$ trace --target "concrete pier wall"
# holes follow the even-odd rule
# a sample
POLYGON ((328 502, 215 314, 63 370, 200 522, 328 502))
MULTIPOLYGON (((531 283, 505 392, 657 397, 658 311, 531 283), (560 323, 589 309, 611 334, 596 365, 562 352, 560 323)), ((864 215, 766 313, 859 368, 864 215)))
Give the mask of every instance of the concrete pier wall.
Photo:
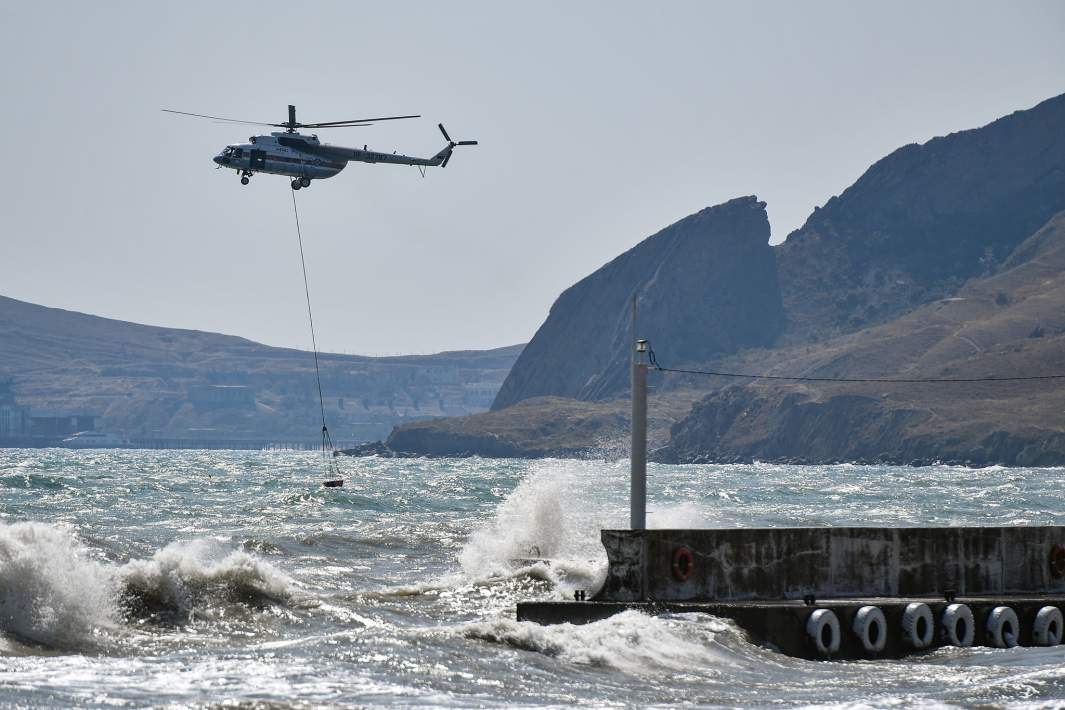
MULTIPOLYGON (((650 614, 702 613, 734 621, 754 642, 767 645, 788 655, 811 659, 835 658, 842 659, 899 658, 918 650, 906 643, 902 617, 907 604, 918 599, 889 599, 835 600, 819 604, 815 607, 805 606, 801 601, 779 602, 557 602, 522 602, 517 605, 517 620, 545 624, 568 623, 578 624, 591 623, 627 610, 636 610, 650 614), (853 630, 855 616, 860 608, 867 605, 875 605, 885 614, 885 648, 875 652, 867 651, 853 630), (815 609, 829 609, 835 614, 840 624, 840 648, 830 655, 820 652, 810 638, 806 625, 815 609)), ((956 599, 968 606, 974 615, 973 646, 994 646, 987 627, 988 618, 994 608, 1007 605, 1017 614, 1019 625, 1016 643, 1026 646, 1040 645, 1033 636, 1036 614, 1047 606, 1065 607, 1063 597, 981 597, 956 599)), ((925 600, 934 620, 941 620, 948 603, 943 600, 925 600)), ((935 631, 929 649, 949 644, 938 622, 934 621, 935 631)))
POLYGON ((615 602, 664 601, 774 601, 800 599, 810 595, 817 599, 872 597, 917 597, 1028 595, 1065 595, 1065 527, 857 528, 793 528, 763 529, 602 531, 602 541, 609 556, 609 572, 595 600, 615 602))

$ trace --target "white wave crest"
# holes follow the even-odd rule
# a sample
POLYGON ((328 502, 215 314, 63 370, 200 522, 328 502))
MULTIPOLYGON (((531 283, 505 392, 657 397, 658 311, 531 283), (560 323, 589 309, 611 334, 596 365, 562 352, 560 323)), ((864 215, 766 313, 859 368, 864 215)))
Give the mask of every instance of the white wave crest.
POLYGON ((0 629, 31 641, 53 647, 76 647, 86 644, 96 632, 116 626, 120 617, 114 602, 118 585, 109 568, 92 559, 87 548, 68 530, 43 523, 24 522, 12 524, 0 524, 0 629))
POLYGON ((716 637, 725 635, 733 645, 740 636, 726 622, 710 617, 683 620, 648 616, 636 611, 627 611, 601 621, 580 625, 568 624, 544 625, 501 618, 490 621, 469 623, 459 627, 456 632, 463 637, 497 643, 558 658, 565 662, 611 668, 636 675, 643 675, 664 670, 676 672, 689 672, 696 668, 702 677, 717 675, 724 669, 736 665, 737 659, 716 637))
POLYGON ((167 612, 182 617, 188 614, 207 596, 233 601, 257 602, 265 600, 286 603, 290 600, 292 580, 271 565, 243 551, 228 551, 215 541, 199 539, 172 543, 158 551, 149 560, 132 560, 118 570, 126 595, 148 612, 167 612))
POLYGON ((265 602, 292 603, 292 581, 273 566, 242 551, 227 551, 218 542, 201 540, 172 543, 145 560, 133 560, 120 566, 96 560, 88 548, 70 531, 62 527, 36 522, 0 524, 0 630, 24 640, 54 648, 74 649, 93 645, 103 634, 120 628, 127 617, 154 616, 162 620, 182 621, 196 608, 234 602, 257 604, 265 602))

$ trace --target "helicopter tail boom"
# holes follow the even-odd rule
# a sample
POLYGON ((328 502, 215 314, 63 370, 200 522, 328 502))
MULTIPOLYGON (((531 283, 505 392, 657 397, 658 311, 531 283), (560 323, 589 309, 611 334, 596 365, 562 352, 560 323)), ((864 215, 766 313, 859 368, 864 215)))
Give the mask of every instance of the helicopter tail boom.
POLYGON ((452 146, 448 145, 431 158, 428 162, 428 165, 435 167, 444 165, 449 160, 453 150, 452 146))

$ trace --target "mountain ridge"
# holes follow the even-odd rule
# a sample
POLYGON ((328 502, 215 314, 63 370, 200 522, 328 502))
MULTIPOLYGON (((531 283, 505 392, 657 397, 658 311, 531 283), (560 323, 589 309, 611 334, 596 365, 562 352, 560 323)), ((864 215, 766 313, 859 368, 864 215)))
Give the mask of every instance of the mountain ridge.
MULTIPOLYGON (((88 411, 100 415, 99 427, 127 436, 146 438, 274 438, 285 441, 314 440, 321 429, 311 352, 265 345, 238 336, 133 323, 0 297, 0 374, 13 377, 18 401, 35 409, 88 411), (249 390, 250 402, 243 407, 213 407, 196 396, 198 386, 238 386, 249 390)), ((319 354, 328 417, 335 437, 355 441, 383 437, 396 423, 424 417, 485 411, 522 345, 483 351, 451 351, 425 356, 374 357, 328 353, 319 354)))
MULTIPOLYGON (((1065 145, 1065 94, 975 128, 904 146, 875 162, 841 195, 831 198, 772 251, 786 323, 773 342, 694 355, 657 332, 649 337, 662 364, 689 369, 831 377, 951 376, 1022 371, 1065 371, 1065 324, 1056 313, 1065 311, 1065 249, 1065 145)), ((690 412, 673 412, 667 440, 655 455, 665 461, 791 460, 800 461, 880 460, 901 463, 949 460, 961 463, 1065 464, 1065 435, 1057 421, 1065 403, 1054 386, 1006 391, 996 384, 951 393, 877 389, 877 385, 735 383, 728 380, 676 376, 655 381, 653 399, 681 398, 695 402, 690 412)), ((492 413, 457 422, 426 422, 396 429, 389 439, 417 454, 419 441, 432 441, 437 450, 448 448, 433 431, 446 428, 472 442, 494 430, 494 416, 503 414, 498 397, 492 413)), ((551 450, 550 406, 529 407, 526 444, 511 436, 511 452, 551 450)), ((624 392, 603 393, 577 390, 567 395, 621 408, 624 392)), ((537 343, 539 333, 525 350, 523 360, 551 346, 537 343)), ((573 379, 602 376, 587 365, 569 376, 573 379)), ((628 375, 623 363, 611 365, 615 379, 628 375)), ((724 267, 742 273, 742 261, 733 260, 724 267)))

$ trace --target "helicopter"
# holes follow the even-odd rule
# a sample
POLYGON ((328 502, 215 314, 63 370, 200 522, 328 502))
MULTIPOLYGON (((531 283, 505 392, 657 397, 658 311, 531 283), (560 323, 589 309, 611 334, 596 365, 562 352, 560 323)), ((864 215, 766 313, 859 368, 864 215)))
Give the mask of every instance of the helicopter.
POLYGON ((248 185, 252 176, 257 173, 284 175, 292 178, 291 185, 293 190, 309 187, 312 180, 333 177, 346 167, 348 162, 383 163, 417 166, 424 177, 427 167, 446 167, 456 146, 478 145, 476 140, 453 141, 442 124, 437 125, 448 144, 431 158, 424 158, 372 151, 365 144, 362 149, 337 146, 321 143, 316 135, 299 133, 297 129, 337 128, 370 126, 376 122, 417 118, 421 115, 393 116, 315 123, 300 123, 296 121, 296 106, 288 105, 288 121, 280 123, 246 121, 166 109, 161 110, 171 113, 225 122, 276 127, 286 130, 249 138, 249 143, 226 146, 213 160, 221 168, 237 170, 242 185, 248 185))

